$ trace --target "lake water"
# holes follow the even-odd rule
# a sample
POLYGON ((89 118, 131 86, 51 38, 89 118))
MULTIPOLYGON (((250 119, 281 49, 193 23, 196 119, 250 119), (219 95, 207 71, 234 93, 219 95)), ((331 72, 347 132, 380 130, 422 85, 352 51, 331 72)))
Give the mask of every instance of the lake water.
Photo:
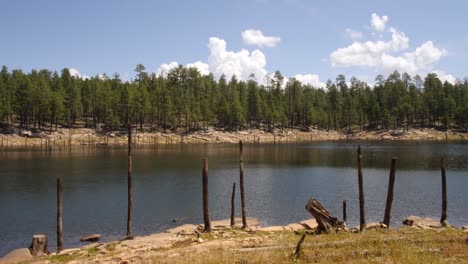
MULTIPOLYGON (((46 152, 39 150, 8 150, 0 154, 0 257, 12 249, 29 246, 33 234, 42 233, 49 235, 49 249, 55 251, 56 239, 56 177, 60 175, 63 179, 63 226, 65 247, 79 246, 79 236, 94 233, 103 234, 103 241, 124 238, 126 231, 127 194, 127 167, 126 148, 103 147, 99 148, 77 147, 72 150, 46 152)), ((307 144, 261 145, 244 145, 244 154, 247 216, 258 218, 265 225, 283 225, 312 217, 304 208, 309 197, 315 197, 335 215, 341 218, 342 200, 347 200, 349 226, 356 226, 359 220, 356 157, 356 143, 323 143, 307 144)), ((133 154, 134 174, 134 203, 133 234, 138 235, 154 233, 173 226, 171 219, 181 219, 181 223, 202 223, 201 158, 205 156, 209 158, 209 177, 210 213, 213 219, 229 218, 232 183, 237 182, 237 200, 236 214, 240 217, 238 174, 238 148, 237 144, 215 145, 201 145, 166 145, 135 149, 133 154)), ((444 144, 388 143, 378 142, 362 144, 366 222, 382 221, 384 212, 390 163, 392 156, 398 156, 394 200, 392 212, 392 226, 399 226, 404 217, 411 215, 439 218, 441 211, 441 191, 440 158, 447 157, 448 207, 448 222, 454 225, 468 225, 468 144, 444 144)))

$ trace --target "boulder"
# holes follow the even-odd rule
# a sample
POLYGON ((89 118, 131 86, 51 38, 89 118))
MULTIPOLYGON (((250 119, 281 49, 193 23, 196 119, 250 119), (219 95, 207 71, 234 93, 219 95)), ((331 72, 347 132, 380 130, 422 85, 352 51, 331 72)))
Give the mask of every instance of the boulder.
POLYGON ((283 226, 269 226, 267 227, 263 227, 258 229, 259 231, 274 232, 281 231, 285 231, 285 227, 283 226))
POLYGON ((437 228, 441 227, 440 222, 440 221, 434 219, 428 218, 424 218, 416 216, 410 216, 406 218, 405 219, 402 223, 405 225, 413 227, 422 229, 437 228))
POLYGON ((302 225, 307 229, 310 230, 315 229, 319 226, 318 225, 315 219, 313 217, 312 219, 304 220, 298 223, 302 225))
POLYGON ((302 225, 298 223, 293 223, 291 224, 290 224, 286 226, 285 225, 285 230, 290 231, 299 231, 307 229, 302 225))
POLYGON ((100 240, 101 236, 100 234, 90 234, 92 235, 85 236, 80 238, 80 242, 96 242, 100 240))
POLYGON ((3 264, 10 264, 23 262, 27 262, 33 258, 29 249, 27 248, 22 248, 10 252, 6 255, 4 257, 0 258, 0 263, 3 264))

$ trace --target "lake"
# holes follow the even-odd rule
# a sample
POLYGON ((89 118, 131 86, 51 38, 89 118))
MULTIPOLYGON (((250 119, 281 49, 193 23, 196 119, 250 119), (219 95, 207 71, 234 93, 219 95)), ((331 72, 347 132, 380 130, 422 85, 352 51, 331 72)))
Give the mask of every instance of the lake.
MULTIPOLYGON (((68 150, 46 151, 21 149, 3 151, 0 155, 0 257, 12 249, 29 246, 33 234, 42 233, 49 235, 49 250, 56 251, 56 177, 61 176, 63 180, 63 224, 65 248, 81 245, 78 237, 93 233, 101 233, 104 241, 124 238, 126 231, 127 197, 127 153, 125 147, 108 147, 90 148, 82 146, 68 150)), ((315 197, 335 215, 341 218, 342 200, 347 200, 349 226, 356 226, 359 221, 356 156, 357 142, 322 142, 308 144, 244 145, 244 154, 246 201, 247 216, 257 218, 265 225, 282 225, 307 219, 312 217, 304 208, 309 198, 315 197)), ((237 201, 236 214, 240 217, 238 154, 238 146, 234 144, 180 145, 137 148, 133 151, 133 188, 134 199, 133 234, 138 235, 153 233, 184 223, 202 223, 201 159, 206 156, 209 161, 209 178, 210 212, 212 219, 229 219, 232 183, 236 181, 237 201), (181 219, 179 223, 173 224, 171 219, 181 219)), ((468 144, 379 142, 371 143, 362 143, 366 222, 383 221, 391 157, 398 156, 391 224, 399 227, 403 219, 410 215, 439 218, 441 213, 441 191, 440 158, 447 157, 448 222, 453 225, 468 225, 468 144)))

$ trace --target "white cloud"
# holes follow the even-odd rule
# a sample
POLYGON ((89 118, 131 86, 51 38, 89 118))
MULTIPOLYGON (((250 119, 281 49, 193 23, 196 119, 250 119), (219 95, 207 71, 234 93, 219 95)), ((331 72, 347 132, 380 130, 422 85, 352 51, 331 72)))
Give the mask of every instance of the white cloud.
POLYGON ((294 76, 297 80, 304 84, 307 84, 313 86, 311 87, 325 88, 326 86, 326 84, 322 82, 320 82, 319 77, 317 74, 298 74, 294 76))
MULTIPOLYGON (((391 39, 383 40, 382 34, 379 40, 361 42, 355 41, 349 46, 337 49, 330 54, 330 61, 333 67, 364 67, 371 68, 380 73, 384 74, 388 74, 396 70, 413 74, 420 74, 429 72, 435 64, 449 53, 444 49, 436 47, 432 41, 427 41, 412 51, 408 51, 409 47, 409 38, 402 32, 391 26, 386 32, 391 33, 391 39)), ((377 31, 384 32, 389 17, 385 16, 381 17, 376 14, 372 14, 372 27, 377 31)))
POLYGON ((227 50, 226 42, 222 39, 210 37, 208 46, 210 50, 210 54, 208 60, 209 69, 218 79, 223 73, 227 78, 231 78, 233 75, 242 80, 247 80, 251 74, 255 75, 259 83, 264 83, 264 78, 268 71, 265 69, 266 63, 265 55, 259 50, 255 50, 250 53, 248 50, 243 49, 237 52, 227 50))
POLYGON ((83 75, 75 68, 69 68, 69 72, 71 76, 83 79, 83 80, 85 79, 89 79, 89 77, 85 75, 83 75))
POLYGON ((347 28, 345 31, 346 35, 351 39, 354 40, 361 39, 363 37, 363 33, 362 32, 353 30, 354 29, 347 28))
POLYGON ((392 28, 389 30, 392 34, 392 39, 388 41, 380 41, 354 42, 349 46, 344 48, 340 48, 331 53, 330 60, 333 66, 343 67, 358 66, 375 66, 379 63, 380 55, 386 52, 396 52, 408 48, 409 39, 404 33, 392 28))
POLYGON ((265 36, 262 31, 253 29, 250 29, 246 30, 241 33, 244 44, 249 45, 255 45, 261 47, 265 46, 268 47, 274 47, 281 41, 280 37, 270 36, 265 36))
POLYGON ((438 74, 437 75, 439 79, 440 79, 442 83, 446 83, 444 82, 446 81, 452 84, 456 84, 457 82, 457 78, 454 76, 450 74, 445 73, 444 71, 436 70, 431 72, 438 74))
POLYGON ((388 16, 379 16, 378 14, 374 13, 371 16, 371 24, 373 29, 378 32, 382 32, 384 31, 386 27, 386 23, 389 21, 388 16))
POLYGON ((174 61, 167 64, 163 64, 156 70, 156 74, 166 76, 167 74, 170 70, 179 66, 179 63, 178 63, 174 61))
POLYGON ((198 61, 196 62, 191 64, 187 64, 187 67, 192 67, 197 68, 202 75, 209 75, 210 71, 209 70, 209 65, 200 61, 198 61))

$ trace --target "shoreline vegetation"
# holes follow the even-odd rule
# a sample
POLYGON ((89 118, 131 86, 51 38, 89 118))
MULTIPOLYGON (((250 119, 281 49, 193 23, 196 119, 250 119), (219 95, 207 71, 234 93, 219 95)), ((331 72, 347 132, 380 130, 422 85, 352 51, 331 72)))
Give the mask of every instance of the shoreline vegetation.
MULTIPOLYGON (((431 128, 411 128, 407 130, 371 130, 352 133, 311 129, 310 131, 303 131, 295 129, 287 129, 272 132, 256 129, 250 129, 238 131, 226 131, 210 128, 189 133, 157 132, 139 132, 135 130, 133 142, 138 145, 191 144, 214 143, 237 143, 241 140, 246 143, 301 143, 327 141, 402 141, 425 142, 463 142, 468 140, 468 133, 452 131, 442 131, 431 128)), ((0 148, 7 149, 26 147, 27 148, 55 148, 59 149, 71 146, 123 146, 128 144, 128 133, 124 131, 113 131, 105 133, 96 132, 96 129, 76 128, 71 129, 65 128, 59 128, 51 133, 47 131, 40 131, 20 130, 12 134, 0 134, 0 148)))
POLYGON ((340 262, 357 263, 365 261, 408 263, 425 263, 446 262, 459 263, 468 261, 468 240, 466 236, 468 227, 442 227, 438 220, 409 216, 403 222, 404 226, 394 229, 389 229, 380 223, 366 223, 366 232, 360 233, 358 227, 343 230, 324 235, 316 234, 317 224, 316 219, 310 219, 284 226, 262 226, 257 219, 248 218, 249 227, 243 230, 241 218, 236 218, 234 226, 230 226, 230 219, 212 221, 212 229, 210 233, 203 233, 203 225, 187 224, 180 225, 159 233, 135 237, 130 240, 99 242, 93 242, 81 247, 64 249, 59 253, 53 253, 47 256, 33 258, 27 249, 20 249, 13 251, 0 260, 0 263, 156 263, 220 263, 228 260, 234 263, 271 263, 272 258, 281 263, 309 262, 320 263, 340 262), (301 245, 300 254, 295 256, 296 245, 303 234, 308 234, 301 245))

